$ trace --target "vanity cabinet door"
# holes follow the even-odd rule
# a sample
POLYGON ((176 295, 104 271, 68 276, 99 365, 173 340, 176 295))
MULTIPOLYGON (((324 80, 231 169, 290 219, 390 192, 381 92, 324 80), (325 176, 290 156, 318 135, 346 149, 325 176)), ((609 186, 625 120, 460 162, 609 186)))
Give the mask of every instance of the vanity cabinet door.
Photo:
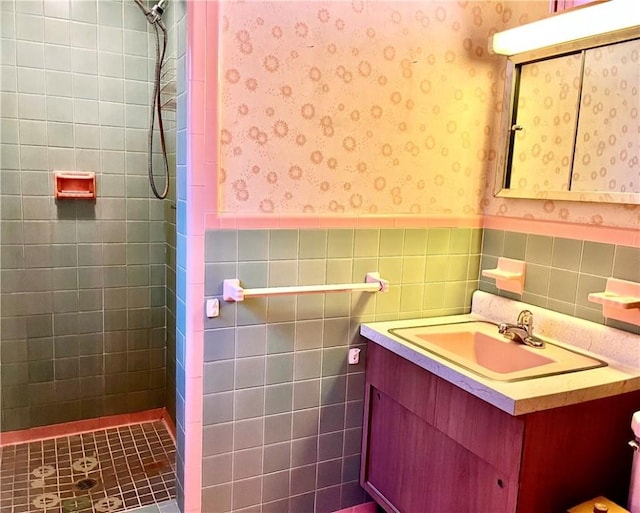
POLYGON ((513 430, 498 417, 494 408, 467 394, 458 397, 454 386, 419 368, 412 363, 374 344, 370 344, 367 357, 361 484, 388 512, 411 513, 514 512, 518 492, 519 444, 510 439, 510 434, 521 440, 522 430, 513 430), (465 413, 473 418, 463 418, 465 413))
POLYGON ((513 498, 517 490, 517 482, 510 482, 504 474, 380 391, 372 387, 369 399, 369 439, 364 474, 364 486, 370 494, 376 495, 389 512, 412 513, 513 512, 513 498))

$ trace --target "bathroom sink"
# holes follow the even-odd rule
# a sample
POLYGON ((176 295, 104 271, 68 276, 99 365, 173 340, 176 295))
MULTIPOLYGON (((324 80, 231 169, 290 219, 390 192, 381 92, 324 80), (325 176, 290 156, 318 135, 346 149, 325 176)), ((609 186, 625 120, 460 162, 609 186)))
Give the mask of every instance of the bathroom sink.
POLYGON ((500 381, 516 381, 537 378, 606 366, 604 361, 555 344, 547 339, 544 348, 534 348, 506 338, 498 333, 498 326, 490 322, 478 321, 460 323, 392 329, 389 332, 412 344, 466 369, 484 377, 500 381))

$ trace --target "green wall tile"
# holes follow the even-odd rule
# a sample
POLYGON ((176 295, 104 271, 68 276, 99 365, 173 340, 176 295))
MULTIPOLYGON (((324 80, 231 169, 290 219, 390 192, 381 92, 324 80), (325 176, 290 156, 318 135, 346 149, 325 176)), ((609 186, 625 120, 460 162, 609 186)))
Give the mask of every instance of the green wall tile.
POLYGON ((447 275, 448 257, 439 255, 430 256, 426 258, 425 281, 426 283, 444 281, 447 275))
POLYGON ((330 348, 325 348, 322 352, 322 376, 329 376, 345 374, 347 370, 347 347, 332 347, 330 348))
POLYGON ((267 322, 271 323, 276 322, 284 322, 296 320, 296 298, 293 296, 283 296, 281 297, 270 297, 267 301, 267 322))
POLYGON ((292 438, 293 413, 289 412, 285 413, 267 416, 264 419, 264 430, 263 439, 265 444, 271 444, 291 440, 292 438))
POLYGON ((425 255, 427 246, 427 235, 428 233, 426 229, 406 229, 404 242, 403 253, 404 256, 421 256, 425 255))
POLYGON ((328 237, 327 230, 300 230, 299 235, 299 258, 304 259, 310 258, 317 259, 322 259, 326 258, 327 252, 327 239, 328 237))
POLYGON ((263 297, 257 297, 237 304, 236 311, 236 317, 235 321, 236 325, 241 326, 254 325, 264 322, 268 315, 268 299, 263 297))
POLYGON ((286 354, 269 355, 266 359, 265 382, 267 385, 272 384, 283 383, 292 381, 294 376, 294 355, 290 353, 286 354))
POLYGON ((270 260, 286 260, 298 258, 298 230, 273 230, 270 232, 269 249, 269 256, 270 260))
POLYGON ((350 229, 336 229, 328 231, 327 256, 329 259, 336 258, 343 258, 347 257, 349 258, 353 256, 354 230, 350 229))
POLYGON ((320 259, 316 259, 312 260, 300 260, 298 263, 298 285, 316 285, 325 283, 328 263, 330 263, 320 259))
POLYGON ((449 249, 450 254, 469 254, 471 249, 471 229, 460 228, 456 229, 452 229, 450 232, 449 249))
POLYGON ((500 230, 484 229, 482 249, 483 254, 493 256, 503 256, 504 244, 505 232, 500 230))
POLYGON ((424 287, 423 303, 422 308, 426 310, 438 309, 444 307, 445 293, 445 283, 443 282, 426 283, 424 287))
POLYGON ((445 285, 445 291, 444 304, 445 308, 460 308, 464 307, 466 298, 466 282, 447 282, 445 285))
POLYGON ((324 298, 322 294, 312 294, 304 295, 295 296, 296 302, 296 320, 307 320, 316 318, 324 315, 324 298))
POLYGON ((546 296, 549 290, 549 284, 551 271, 550 267, 533 264, 527 264, 525 271, 525 281, 524 288, 525 292, 542 296, 546 296))
POLYGON ((233 412, 234 396, 233 392, 224 392, 217 394, 205 395, 203 402, 203 416, 202 421, 205 426, 227 422, 231 422, 233 419, 233 412))
POLYGON ((427 249, 427 255, 443 255, 448 254, 450 237, 450 230, 445 228, 435 228, 429 230, 428 234, 427 249))
POLYGON ((404 244, 404 230, 398 229, 382 229, 380 232, 379 256, 398 256, 402 255, 404 244))
POLYGON ((403 262, 403 258, 399 256, 394 257, 380 257, 378 267, 378 271, 383 279, 389 280, 390 284, 397 285, 402 284, 403 262))
POLYGON ((269 242, 269 232, 264 230, 247 230, 245 231, 239 231, 237 236, 238 244, 238 257, 240 261, 264 260, 268 260, 269 242))
POLYGON ((293 350, 295 345, 295 350, 304 350, 322 347, 323 335, 324 329, 322 320, 317 319, 315 320, 303 321, 295 323, 295 342, 292 339, 291 346, 291 350, 293 350))
MULTIPOLYGON (((352 270, 355 262, 349 258, 335 258, 333 259, 326 260, 326 283, 348 283, 352 281, 360 281, 364 282, 366 271, 360 279, 357 275, 352 275, 352 270)), ((315 279, 315 284, 322 283, 315 279)), ((320 262, 325 263, 325 260, 320 262)))
POLYGON ((243 287, 248 288, 260 288, 268 286, 268 263, 263 261, 250 261, 248 262, 240 262, 237 267, 238 271, 237 273, 243 287))
POLYGON ((542 265, 550 265, 551 261, 553 246, 553 237, 530 234, 527 237, 527 245, 525 255, 525 261, 542 265))
POLYGON ((524 260, 526 251, 527 239, 527 235, 523 233, 506 232, 504 238, 503 257, 519 260, 524 260))
POLYGON ((280 260, 278 261, 271 261, 269 264, 269 280, 268 282, 270 287, 287 286, 292 286, 297 285, 298 269, 298 260, 280 260))
POLYGON ((576 305, 586 308, 599 309, 597 304, 588 301, 588 295, 591 293, 601 292, 605 290, 606 284, 606 279, 599 276, 593 276, 586 274, 579 274, 575 301, 576 305))
POLYGON ((567 315, 573 315, 575 308, 575 304, 572 302, 567 302, 560 300, 555 299, 550 297, 547 301, 547 308, 567 315))
POLYGON ((403 284, 412 283, 423 283, 425 274, 426 264, 426 260, 424 254, 420 256, 404 256, 402 263, 402 276, 401 281, 403 284))
POLYGON ((403 312, 417 312, 421 310, 423 302, 424 286, 421 284, 409 284, 401 286, 400 310, 403 312))
POLYGON ((335 319, 325 319, 323 323, 323 348, 347 345, 349 342, 350 328, 349 319, 347 318, 339 318, 335 319))
POLYGON ((377 257, 379 253, 380 235, 380 230, 374 229, 356 229, 354 232, 354 257, 369 257, 373 256, 377 257))
POLYGON ((265 357, 261 357, 243 358, 237 359, 235 363, 235 389, 264 386, 265 384, 265 366, 266 362, 265 357))
POLYGON ((549 298, 551 299, 569 303, 575 303, 577 288, 578 274, 575 272, 552 268, 550 273, 549 298))
POLYGON ((556 238, 554 240, 552 254, 552 266, 559 268, 577 272, 579 269, 582 252, 582 241, 570 239, 556 238))
POLYGON ((321 376, 322 366, 322 351, 318 350, 312 350, 308 351, 299 351, 295 353, 294 370, 294 381, 304 380, 318 378, 321 376))
POLYGON ((583 250, 580 268, 580 272, 596 275, 605 276, 610 276, 613 266, 615 246, 608 244, 585 241, 583 246, 583 250))
POLYGON ((615 252, 614 264, 612 276, 616 278, 631 281, 640 282, 640 248, 624 246, 617 246, 615 252))
POLYGON ((445 279, 448 281, 457 281, 466 280, 468 268, 468 255, 450 255, 447 260, 447 265, 445 279))
POLYGON ((481 253, 482 249, 482 244, 483 230, 476 228, 471 230, 471 234, 470 249, 471 254, 476 254, 481 253))
MULTIPOLYGON (((345 294, 339 293, 337 294, 326 294, 324 298, 324 314, 325 318, 340 317, 347 317, 350 315, 351 303, 351 294, 345 294)), ((363 294, 369 295, 365 291, 363 294)))
POLYGON ((266 342, 267 354, 274 354, 293 351, 294 346, 294 342, 296 339, 296 327, 305 324, 303 323, 295 323, 290 322, 286 323, 267 324, 266 328, 266 342))

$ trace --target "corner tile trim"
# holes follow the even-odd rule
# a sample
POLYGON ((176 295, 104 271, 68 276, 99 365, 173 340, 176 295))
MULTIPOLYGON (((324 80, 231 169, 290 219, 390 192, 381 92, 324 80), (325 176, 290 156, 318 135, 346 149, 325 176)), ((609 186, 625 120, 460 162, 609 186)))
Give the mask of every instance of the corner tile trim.
POLYGON ((0 433, 0 447, 19 443, 36 441, 105 429, 122 426, 162 420, 167 425, 169 433, 176 437, 172 430, 172 424, 170 416, 164 408, 145 411, 102 417, 65 423, 0 433))
POLYGON ((540 235, 614 244, 636 247, 640 247, 640 230, 589 224, 581 224, 516 218, 501 216, 484 216, 483 228, 540 235))

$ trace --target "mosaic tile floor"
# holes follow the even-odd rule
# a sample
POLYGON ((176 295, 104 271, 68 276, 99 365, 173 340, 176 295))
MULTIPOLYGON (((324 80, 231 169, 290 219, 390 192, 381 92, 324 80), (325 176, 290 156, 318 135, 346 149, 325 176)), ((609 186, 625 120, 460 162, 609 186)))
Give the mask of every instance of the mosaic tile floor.
POLYGON ((156 421, 113 428, 52 439, 0 447, 0 513, 104 513, 117 512, 162 502, 175 497, 175 446, 163 422, 156 421))

